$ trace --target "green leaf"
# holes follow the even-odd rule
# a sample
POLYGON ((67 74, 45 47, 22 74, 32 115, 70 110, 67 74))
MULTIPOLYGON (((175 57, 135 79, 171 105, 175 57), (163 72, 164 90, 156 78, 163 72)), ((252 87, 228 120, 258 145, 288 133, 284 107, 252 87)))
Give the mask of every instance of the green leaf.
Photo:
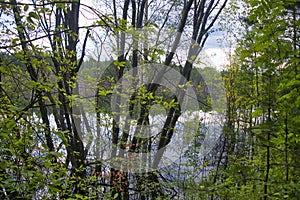
POLYGON ((30 12, 29 15, 30 17, 38 20, 39 18, 39 16, 34 12, 30 12))
POLYGON ((118 193, 116 193, 113 198, 113 199, 117 199, 118 197, 118 193))
POLYGON ((27 5, 24 6, 24 11, 26 12, 28 10, 29 6, 27 5))
POLYGON ((6 122, 6 127, 9 129, 11 129, 16 126, 16 122, 13 120, 11 119, 6 122))

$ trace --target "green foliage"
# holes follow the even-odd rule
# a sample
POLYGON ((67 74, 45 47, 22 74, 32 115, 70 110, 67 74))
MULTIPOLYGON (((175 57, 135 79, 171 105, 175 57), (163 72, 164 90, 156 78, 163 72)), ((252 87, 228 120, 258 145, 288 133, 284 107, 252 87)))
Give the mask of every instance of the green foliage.
MULTIPOLYGON (((213 151, 200 159, 200 149, 203 144, 205 135, 200 131, 195 137, 195 142, 171 168, 161 169, 163 176, 159 173, 130 174, 123 169, 113 173, 104 174, 112 165, 109 160, 101 160, 99 147, 108 148, 112 146, 128 149, 132 152, 147 151, 166 137, 152 137, 149 144, 149 149, 135 147, 146 145, 142 137, 133 137, 112 120, 111 99, 113 93, 129 98, 130 116, 141 125, 149 123, 149 115, 176 110, 169 118, 174 123, 163 129, 168 131, 167 137, 173 134, 173 129, 180 106, 178 101, 170 89, 159 85, 153 92, 148 90, 148 85, 142 84, 121 94, 117 84, 134 65, 153 63, 164 64, 163 60, 171 54, 159 39, 163 26, 170 27, 172 33, 181 20, 177 22, 187 5, 183 8, 180 1, 169 2, 158 10, 150 4, 146 6, 151 12, 143 14, 142 3, 148 1, 127 1, 131 7, 123 12, 122 19, 119 10, 105 14, 84 4, 84 8, 99 17, 83 30, 94 31, 86 37, 105 50, 106 55, 95 55, 98 60, 82 58, 86 54, 85 44, 80 50, 82 29, 77 22, 80 11, 76 0, 72 3, 45 1, 34 1, 29 4, 12 1, 0 3, 1 21, 0 89, 0 199, 127 199, 130 195, 145 199, 170 199, 172 192, 181 199, 300 199, 300 172, 299 168, 300 142, 300 117, 299 2, 295 0, 243 0, 240 5, 231 0, 232 16, 222 16, 222 29, 241 24, 236 35, 233 30, 225 30, 231 35, 228 42, 232 45, 232 38, 238 35, 235 51, 229 66, 222 72, 222 77, 217 76, 218 72, 209 68, 192 69, 187 83, 175 87, 184 90, 191 86, 196 92, 197 100, 202 111, 221 110, 227 102, 226 125, 223 129, 222 137, 213 151), (100 61, 101 56, 106 57, 111 56, 114 51, 118 53, 112 62, 100 61), (109 47, 101 45, 110 36, 117 36, 109 47), (96 113, 96 120, 89 124, 88 118, 96 113), (109 144, 101 143, 103 137, 108 137, 109 144), (137 140, 134 147, 128 142, 133 138, 137 140), (218 98, 225 92, 227 99, 218 98), (176 13, 176 16, 163 16, 170 13, 176 13), (148 35, 158 33, 152 38, 148 35), (98 139, 92 142, 93 136, 98 139), (120 51, 125 55, 117 55, 120 51)), ((212 7, 203 1, 195 2, 187 15, 213 13, 200 9, 212 7)), ((201 19, 200 15, 188 20, 183 35, 189 35, 194 21, 201 19)), ((172 68, 182 73, 183 69, 174 58, 170 63, 172 68)), ((200 20, 199 29, 210 27, 200 23, 212 20, 210 15, 200 20)), ((124 162, 123 167, 133 164, 129 157, 115 159, 124 162)), ((114 0, 112 10, 126 7, 114 0)), ((197 55, 191 55, 191 61, 195 60, 197 55)), ((171 48, 178 48, 175 42, 171 48)), ((183 50, 177 49, 175 55, 183 50)), ((180 63, 182 58, 176 57, 180 63)))
POLYGON ((239 39, 235 52, 235 56, 230 65, 223 73, 227 95, 227 123, 224 147, 225 153, 224 164, 218 165, 217 169, 211 172, 209 177, 205 181, 209 186, 210 190, 206 190, 212 198, 229 199, 299 199, 299 188, 295 188, 299 181, 296 176, 300 173, 296 166, 300 164, 295 158, 299 148, 299 119, 298 115, 299 103, 299 86, 298 82, 299 74, 299 59, 295 59, 295 52, 299 53, 299 48, 295 49, 295 46, 299 45, 299 39, 291 36, 299 33, 299 24, 296 20, 300 15, 285 9, 300 10, 294 2, 277 1, 244 0, 247 15, 244 21, 245 35, 239 39))

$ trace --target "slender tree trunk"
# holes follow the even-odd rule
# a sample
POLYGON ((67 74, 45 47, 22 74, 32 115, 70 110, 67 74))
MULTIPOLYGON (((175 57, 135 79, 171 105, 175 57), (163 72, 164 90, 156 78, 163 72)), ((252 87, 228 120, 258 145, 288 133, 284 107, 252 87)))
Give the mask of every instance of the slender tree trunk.
MULTIPOLYGON (((285 163, 286 167, 284 168, 286 168, 285 173, 286 185, 288 185, 289 181, 289 167, 288 152, 288 147, 289 149, 288 142, 288 133, 289 135, 288 126, 288 115, 286 111, 285 116, 285 163)), ((286 195, 287 195, 287 191, 286 191, 286 195)), ((289 197, 284 198, 286 199, 289 197)), ((287 190, 288 189, 284 189, 286 190, 287 190)))
MULTIPOLYGON (((32 80, 36 82, 38 81, 38 75, 33 66, 30 58, 28 45, 26 35, 28 35, 26 32, 26 28, 23 26, 20 11, 18 7, 17 8, 17 4, 16 0, 9 0, 12 5, 14 17, 17 26, 18 36, 21 42, 22 49, 24 53, 24 57, 26 61, 26 67, 29 74, 32 80)), ((50 133, 50 125, 47 110, 44 102, 42 96, 44 92, 39 90, 37 90, 38 99, 39 107, 41 115, 43 122, 45 125, 45 136, 47 145, 50 151, 54 151, 54 147, 53 140, 50 133)))

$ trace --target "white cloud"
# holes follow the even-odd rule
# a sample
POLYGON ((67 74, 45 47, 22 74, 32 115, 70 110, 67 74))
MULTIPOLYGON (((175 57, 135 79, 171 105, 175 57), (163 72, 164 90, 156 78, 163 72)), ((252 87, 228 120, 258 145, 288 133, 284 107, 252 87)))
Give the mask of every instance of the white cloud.
POLYGON ((207 56, 210 60, 216 67, 218 69, 220 69, 223 68, 226 64, 230 64, 229 63, 228 57, 226 52, 230 51, 229 50, 228 48, 214 47, 216 48, 207 48, 204 50, 207 56))

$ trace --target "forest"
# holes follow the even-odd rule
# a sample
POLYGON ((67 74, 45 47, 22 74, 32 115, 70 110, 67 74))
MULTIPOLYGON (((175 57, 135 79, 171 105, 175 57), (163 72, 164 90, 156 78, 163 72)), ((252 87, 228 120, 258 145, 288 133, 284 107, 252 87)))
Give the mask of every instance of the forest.
POLYGON ((0 199, 88 199, 145 200, 156 199, 265 200, 300 199, 300 148, 300 0, 294 0, 48 0, 0 0, 0 199))

